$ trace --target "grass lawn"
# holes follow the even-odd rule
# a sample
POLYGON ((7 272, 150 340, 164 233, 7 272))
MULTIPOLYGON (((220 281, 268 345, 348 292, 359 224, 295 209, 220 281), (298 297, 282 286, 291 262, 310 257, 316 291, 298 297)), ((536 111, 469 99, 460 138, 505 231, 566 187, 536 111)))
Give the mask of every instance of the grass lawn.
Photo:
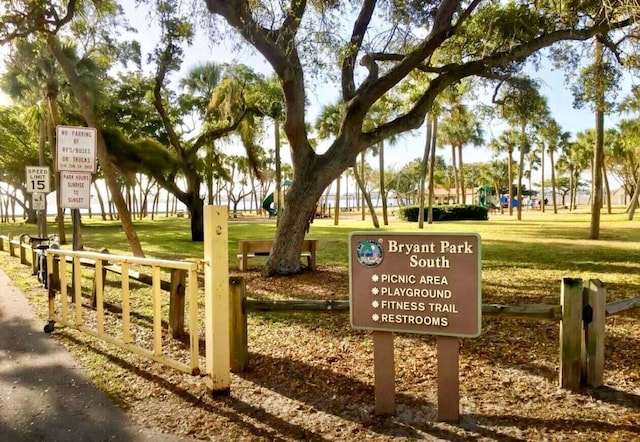
MULTIPOLYGON (((481 337, 462 340, 460 363, 461 424, 455 425, 440 423, 435 420, 437 367, 434 337, 398 333, 395 337, 397 412, 392 419, 373 415, 372 334, 351 328, 347 314, 255 313, 249 315, 250 370, 233 376, 231 397, 217 400, 204 394, 201 380, 136 357, 65 328, 54 333, 73 353, 98 384, 139 423, 165 431, 206 440, 362 440, 373 441, 406 440, 640 440, 640 308, 607 318, 605 348, 605 387, 574 393, 558 389, 558 322, 483 317, 481 337)), ((425 232, 477 232, 482 240, 482 303, 512 304, 558 304, 561 278, 599 279, 606 285, 608 302, 640 295, 640 220, 628 221, 623 208, 616 208, 613 214, 601 214, 601 240, 588 240, 590 217, 585 210, 555 214, 524 210, 522 222, 507 215, 494 214, 485 222, 447 222, 425 225, 425 232)), ((267 278, 260 273, 261 260, 252 260, 252 271, 245 272, 248 296, 266 299, 348 299, 348 234, 353 231, 372 230, 371 222, 352 215, 334 226, 333 219, 315 220, 307 237, 320 239, 317 271, 284 278, 267 278)), ((190 242, 189 220, 181 217, 136 221, 137 232, 147 255, 161 258, 195 260, 202 259, 202 244, 190 242)), ((83 240, 86 247, 127 254, 128 248, 119 223, 83 218, 83 240)), ((271 238, 275 232, 275 222, 238 219, 229 222, 229 261, 231 274, 242 275, 237 269, 237 240, 247 238, 271 238)), ((0 263, 45 315, 42 291, 26 268, 2 252, 0 263)), ((417 225, 392 218, 383 231, 418 232, 417 225)), ((0 224, 0 234, 35 232, 35 226, 0 224)), ((180 343, 169 341, 171 347, 182 348, 180 343)))
MULTIPOLYGON (((623 209, 617 207, 612 215, 604 213, 601 218, 601 240, 588 240, 590 215, 582 209, 574 212, 563 211, 556 215, 549 212, 525 211, 521 222, 507 215, 494 214, 485 222, 445 222, 425 225, 424 232, 476 232, 481 236, 483 297, 492 303, 500 293, 510 292, 524 302, 550 302, 557 298, 559 282, 562 277, 602 280, 607 285, 610 299, 634 296, 640 283, 640 220, 628 221, 623 209)), ((179 260, 197 260, 203 257, 202 243, 190 242, 189 219, 175 217, 167 218, 160 217, 153 221, 147 219, 134 222, 144 251, 148 256, 179 260)), ((320 266, 348 267, 347 245, 349 232, 373 229, 369 219, 361 221, 358 216, 352 215, 335 226, 332 218, 314 220, 308 237, 320 239, 318 262, 320 266)), ((128 254, 128 244, 118 221, 105 222, 84 216, 82 228, 83 241, 86 247, 99 250, 106 247, 112 253, 128 254)), ((232 220, 229 224, 229 260, 231 272, 237 270, 237 240, 251 238, 273 238, 276 224, 272 221, 263 222, 232 220)), ((381 231, 420 232, 416 223, 409 223, 391 217, 389 226, 382 227, 381 231)), ((0 224, 0 234, 35 233, 35 225, 0 224)), ((250 265, 257 269, 265 260, 253 259, 250 265)), ((49 233, 54 232, 54 226, 50 222, 49 233)), ((68 232, 67 241, 72 238, 68 232)))

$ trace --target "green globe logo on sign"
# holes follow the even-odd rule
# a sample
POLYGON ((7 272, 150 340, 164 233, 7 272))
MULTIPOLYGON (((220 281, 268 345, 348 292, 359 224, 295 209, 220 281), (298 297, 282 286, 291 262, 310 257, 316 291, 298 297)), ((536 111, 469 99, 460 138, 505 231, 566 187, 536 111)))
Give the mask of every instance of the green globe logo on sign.
POLYGON ((383 250, 380 244, 373 240, 364 239, 359 241, 358 245, 356 249, 356 256, 358 261, 362 266, 367 267, 374 267, 379 265, 383 260, 383 250))

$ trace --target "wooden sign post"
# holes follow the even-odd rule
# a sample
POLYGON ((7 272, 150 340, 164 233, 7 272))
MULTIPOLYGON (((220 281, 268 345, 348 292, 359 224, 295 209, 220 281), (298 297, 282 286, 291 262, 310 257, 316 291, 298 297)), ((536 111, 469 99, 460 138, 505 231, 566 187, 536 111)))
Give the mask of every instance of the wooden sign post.
POLYGON ((349 247, 351 324, 355 328, 372 330, 374 343, 375 395, 375 414, 387 415, 395 413, 393 332, 401 332, 438 335, 438 420, 455 422, 459 421, 459 378, 458 373, 459 337, 478 337, 481 331, 481 260, 479 235, 473 233, 455 234, 428 234, 369 232, 353 232, 350 237, 349 247))

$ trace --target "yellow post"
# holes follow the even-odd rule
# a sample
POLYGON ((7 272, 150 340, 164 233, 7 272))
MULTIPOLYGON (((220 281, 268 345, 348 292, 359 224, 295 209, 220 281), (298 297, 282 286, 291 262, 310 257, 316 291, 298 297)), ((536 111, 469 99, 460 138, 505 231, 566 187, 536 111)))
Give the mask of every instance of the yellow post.
POLYGON ((152 287, 153 297, 153 313, 154 349, 153 354, 158 357, 162 355, 162 315, 161 292, 161 282, 160 267, 155 265, 152 268, 152 273, 153 283, 152 287))
POLYGON ((122 304, 123 332, 123 341, 125 344, 129 344, 133 342, 130 327, 130 299, 129 276, 129 264, 126 262, 121 262, 121 289, 123 297, 122 304))
MULTIPOLYGON (((84 322, 82 308, 81 268, 80 259, 78 256, 73 256, 72 273, 75 308, 75 312, 76 316, 75 323, 77 327, 84 325, 84 322)), ((60 260, 65 259, 65 257, 61 255, 60 260)))
POLYGON ((94 282, 96 315, 97 321, 97 330, 100 335, 104 334, 104 285, 103 260, 96 260, 95 265, 95 277, 94 282))
MULTIPOLYGON (((67 265, 66 260, 63 256, 59 256, 59 275, 60 287, 61 309, 61 313, 64 325, 68 324, 69 318, 68 307, 68 292, 67 269, 67 265)), ((54 255, 47 254, 47 260, 51 255, 51 260, 52 266, 55 261, 54 259, 54 255)))
POLYGON ((199 342, 198 319, 198 279, 197 268, 193 268, 188 271, 188 287, 189 309, 189 322, 190 344, 190 365, 192 370, 192 374, 199 374, 199 342))
POLYGON ((204 206, 204 264, 205 286, 205 329, 206 351, 206 365, 209 387, 214 395, 230 394, 230 319, 228 253, 228 210, 226 206, 204 206))

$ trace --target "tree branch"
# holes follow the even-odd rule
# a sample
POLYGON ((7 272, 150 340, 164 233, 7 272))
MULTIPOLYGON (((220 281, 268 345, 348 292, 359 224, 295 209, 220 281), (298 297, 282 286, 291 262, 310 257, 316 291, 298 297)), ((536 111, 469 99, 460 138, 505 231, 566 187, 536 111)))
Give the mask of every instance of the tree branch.
POLYGON ((624 65, 618 46, 605 34, 601 34, 596 36, 597 40, 610 50, 616 59, 618 63, 622 66, 624 65))
POLYGON ((170 43, 168 43, 158 60, 158 67, 154 81, 155 82, 153 92, 154 99, 153 103, 159 115, 168 136, 170 144, 172 145, 178 154, 184 157, 184 150, 181 142, 177 134, 174 129, 166 110, 162 98, 161 88, 164 83, 170 62, 172 58, 171 54, 170 43))
POLYGON ((241 115, 233 122, 231 124, 224 127, 209 131, 203 132, 195 141, 191 150, 196 151, 208 142, 213 141, 226 135, 236 130, 248 112, 248 110, 245 106, 241 115))
POLYGON ((451 31, 452 34, 455 34, 470 16, 473 11, 478 7, 482 0, 473 0, 466 10, 461 14, 456 23, 453 27, 451 31))
MULTIPOLYGON (((407 54, 393 67, 384 75, 371 83, 362 84, 356 93, 358 98, 352 102, 352 112, 358 112, 358 118, 363 118, 370 106, 389 90, 395 86, 413 70, 422 64, 424 60, 434 53, 450 35, 451 22, 461 0, 444 0, 435 15, 434 22, 430 33, 415 50, 407 54)), ((357 117, 352 113, 351 118, 357 117)))
POLYGON ((204 0, 210 12, 220 15, 260 52, 274 69, 281 83, 285 98, 286 110, 286 117, 284 129, 292 147, 294 166, 298 157, 311 157, 316 156, 307 137, 305 118, 306 93, 303 75, 303 68, 296 45, 295 36, 307 4, 305 0, 297 0, 285 20, 286 29, 266 29, 256 23, 251 14, 251 9, 247 0, 204 0))
POLYGON ((355 61, 361 47, 364 36, 369 26, 376 4, 376 0, 365 0, 358 16, 354 24, 347 54, 344 59, 342 65, 342 94, 345 101, 350 100, 354 95, 355 90, 354 71, 355 61))
POLYGON ((51 34, 56 34, 59 29, 71 21, 75 15, 77 4, 77 0, 69 0, 65 15, 60 19, 54 7, 51 7, 47 10, 37 6, 25 13, 17 12, 14 14, 6 13, 3 18, 2 22, 6 30, 0 33, 6 35, 0 39, 0 45, 3 45, 17 38, 23 38, 27 37, 35 32, 45 32, 51 34), (15 31, 5 34, 9 23, 15 23, 15 31), (53 17, 53 20, 47 20, 47 13, 53 17), (46 29, 46 25, 52 25, 54 29, 46 29))
POLYGON ((499 52, 480 59, 461 64, 453 63, 439 67, 440 75, 432 81, 423 95, 407 113, 385 124, 379 126, 371 132, 363 134, 365 148, 385 138, 396 135, 406 130, 416 128, 422 123, 427 111, 439 93, 452 84, 464 78, 472 76, 486 76, 494 69, 508 65, 512 61, 522 59, 543 48, 547 47, 556 42, 564 40, 575 41, 584 41, 609 31, 623 28, 632 24, 631 18, 613 23, 601 23, 592 27, 577 30, 571 29, 565 29, 546 34, 513 48, 509 51, 499 52))

